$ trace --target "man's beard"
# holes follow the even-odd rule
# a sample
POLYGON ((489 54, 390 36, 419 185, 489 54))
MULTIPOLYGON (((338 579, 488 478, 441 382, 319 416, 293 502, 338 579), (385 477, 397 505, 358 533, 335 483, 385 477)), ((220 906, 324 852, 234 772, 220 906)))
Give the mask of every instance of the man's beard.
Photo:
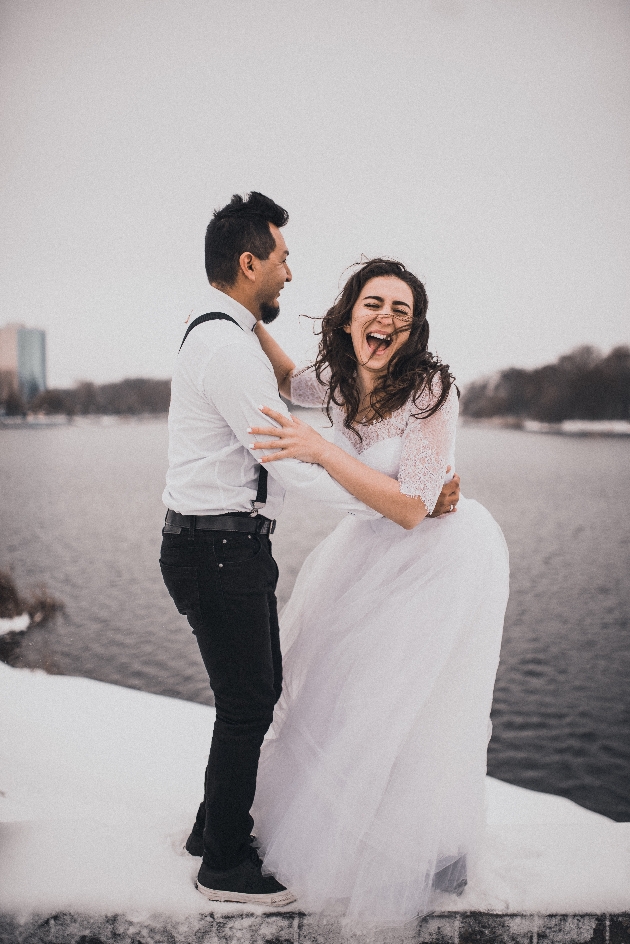
POLYGON ((275 320, 280 313, 279 306, 269 304, 265 302, 260 302, 259 309, 261 313, 261 319, 264 324, 269 324, 275 320))

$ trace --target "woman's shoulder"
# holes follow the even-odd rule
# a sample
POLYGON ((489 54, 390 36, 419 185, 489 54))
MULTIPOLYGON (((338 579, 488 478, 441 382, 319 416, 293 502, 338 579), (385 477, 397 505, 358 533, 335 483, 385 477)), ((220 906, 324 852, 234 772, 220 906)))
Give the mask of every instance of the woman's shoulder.
POLYGON ((322 381, 318 379, 314 363, 310 363, 294 369, 291 375, 291 400, 298 405, 307 406, 322 406, 325 400, 327 391, 326 380, 326 374, 322 372, 322 381))

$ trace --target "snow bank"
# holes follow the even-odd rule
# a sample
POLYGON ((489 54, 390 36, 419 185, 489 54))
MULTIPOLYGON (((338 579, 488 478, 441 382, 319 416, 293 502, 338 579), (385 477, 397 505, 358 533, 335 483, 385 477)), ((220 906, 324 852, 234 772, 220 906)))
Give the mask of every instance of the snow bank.
POLYGON ((26 630, 30 624, 30 617, 28 613, 25 613, 18 616, 9 618, 0 618, 0 635, 4 635, 13 632, 21 632, 26 630))
MULTIPOLYGON (((181 917, 206 912, 239 912, 239 906, 217 906, 205 901, 193 887, 199 862, 181 851, 199 800, 215 712, 208 707, 80 678, 54 676, 0 665, 0 911, 26 913, 63 911, 124 914, 137 921, 155 912, 181 917)), ((618 824, 561 798, 535 793, 488 778, 488 831, 482 867, 460 899, 444 895, 442 910, 563 913, 618 912, 630 909, 630 824, 618 824)))

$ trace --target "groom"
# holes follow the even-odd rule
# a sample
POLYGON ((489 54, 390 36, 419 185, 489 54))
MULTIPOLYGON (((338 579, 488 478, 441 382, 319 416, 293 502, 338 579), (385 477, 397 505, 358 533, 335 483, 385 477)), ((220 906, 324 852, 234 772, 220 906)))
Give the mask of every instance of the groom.
MULTIPOLYGON (((164 582, 180 613, 186 615, 195 635, 215 699, 216 717, 206 772, 204 798, 185 848, 193 855, 203 856, 196 888, 210 900, 286 905, 296 897, 272 876, 262 874, 260 860, 251 840, 251 814, 261 745, 282 689, 282 666, 275 590, 278 572, 269 543, 288 488, 300 495, 364 517, 378 515, 343 489, 320 467, 291 459, 269 464, 269 480, 249 447, 248 427, 270 422, 258 409, 263 404, 289 415, 279 395, 274 372, 253 331, 258 321, 269 323, 279 315, 279 292, 292 277, 282 227, 289 221, 287 212, 264 195, 254 192, 245 200, 235 195, 227 206, 215 212, 206 232, 205 263, 210 286, 210 313, 194 321, 185 335, 174 370, 169 418, 169 466, 163 500, 167 507, 160 561, 164 582)), ((433 516, 452 509, 459 499, 458 478, 444 487, 433 516)))

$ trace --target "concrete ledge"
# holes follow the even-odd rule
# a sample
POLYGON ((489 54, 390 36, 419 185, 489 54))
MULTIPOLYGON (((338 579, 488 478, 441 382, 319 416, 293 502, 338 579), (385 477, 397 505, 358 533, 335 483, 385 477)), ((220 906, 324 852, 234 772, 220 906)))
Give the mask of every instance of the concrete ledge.
POLYGON ((402 929, 383 930, 382 934, 366 936, 360 932, 346 931, 344 936, 339 920, 300 912, 260 914, 202 915, 180 919, 162 916, 134 919, 120 915, 94 915, 60 912, 53 915, 31 915, 27 917, 0 914, 0 944, 336 944, 340 942, 356 944, 369 940, 373 944, 544 944, 630 944, 630 912, 610 914, 518 914, 463 912, 436 913, 402 929))

